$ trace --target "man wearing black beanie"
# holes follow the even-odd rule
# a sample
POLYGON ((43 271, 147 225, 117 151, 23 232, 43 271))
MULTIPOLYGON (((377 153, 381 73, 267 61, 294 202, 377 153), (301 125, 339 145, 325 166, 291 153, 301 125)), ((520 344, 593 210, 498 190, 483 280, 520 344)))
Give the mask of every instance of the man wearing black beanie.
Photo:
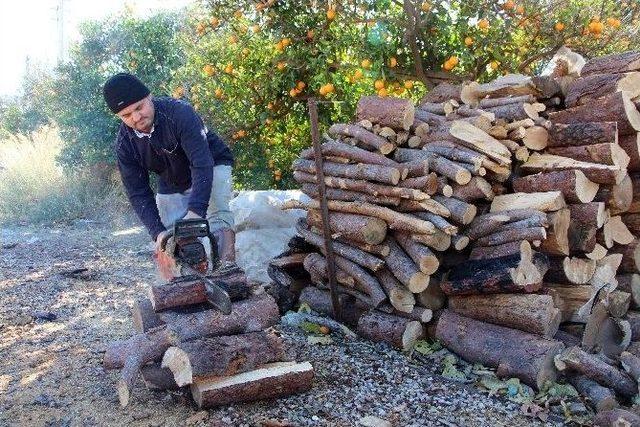
POLYGON ((117 136, 116 145, 117 165, 131 204, 156 244, 156 254, 159 249, 161 241, 175 221, 182 218, 207 218, 217 239, 222 269, 235 268, 235 238, 233 219, 229 206, 232 191, 231 176, 233 157, 230 150, 214 132, 208 130, 200 117, 189 103, 166 97, 153 97, 147 87, 136 77, 127 73, 120 73, 111 77, 103 87, 104 98, 110 110, 122 120, 117 136), (155 198, 149 182, 149 171, 155 172, 159 177, 158 193, 155 198))

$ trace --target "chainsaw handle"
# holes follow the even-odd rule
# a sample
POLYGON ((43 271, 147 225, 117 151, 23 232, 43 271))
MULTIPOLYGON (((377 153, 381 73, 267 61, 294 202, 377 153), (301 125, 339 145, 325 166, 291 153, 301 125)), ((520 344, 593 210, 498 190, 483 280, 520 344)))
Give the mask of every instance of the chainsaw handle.
POLYGON ((160 248, 162 251, 166 251, 166 247, 169 240, 174 234, 173 230, 167 230, 167 232, 162 238, 160 242, 160 248))

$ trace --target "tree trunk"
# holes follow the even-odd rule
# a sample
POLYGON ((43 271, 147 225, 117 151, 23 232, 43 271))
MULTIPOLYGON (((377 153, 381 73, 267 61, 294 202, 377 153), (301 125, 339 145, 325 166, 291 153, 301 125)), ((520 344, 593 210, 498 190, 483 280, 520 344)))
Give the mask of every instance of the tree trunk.
POLYGON ((566 147, 581 146, 597 144, 615 144, 618 140, 617 122, 613 121, 611 122, 591 122, 585 123, 581 122, 573 123, 556 123, 550 128, 548 146, 549 148, 566 147))
POLYGON ((282 339, 273 333, 259 332, 231 336, 213 337, 207 337, 183 343, 168 349, 163 356, 162 367, 170 369, 178 386, 182 387, 210 376, 228 376, 255 369, 261 365, 268 363, 283 361, 285 357, 282 339))
POLYGON ((596 74, 585 76, 575 80, 568 86, 565 101, 566 108, 574 107, 578 105, 592 105, 597 102, 597 99, 619 91, 625 91, 629 98, 636 98, 640 93, 640 73, 636 72, 628 73, 608 74, 596 74))
POLYGON ((529 245, 523 243, 519 254, 486 260, 472 260, 460 265, 449 273, 448 277, 441 284, 442 291, 448 295, 467 295, 489 293, 496 293, 535 292, 541 288, 542 278, 547 271, 546 256, 537 253, 533 254, 529 245))
MULTIPOLYGON (((330 212, 329 217, 329 226, 333 236, 338 235, 347 239, 366 244, 381 244, 387 233, 387 224, 381 219, 368 216, 337 212, 330 212)), ((307 221, 310 226, 316 227, 322 230, 322 219, 319 210, 312 209, 307 212, 307 221)))
POLYGON ((532 209, 547 212, 556 211, 567 206, 561 191, 549 191, 547 192, 523 193, 515 193, 496 196, 492 202, 490 210, 493 213, 507 210, 524 209, 532 209))
POLYGON ((195 381, 191 387, 192 395, 199 408, 207 408, 251 401, 277 398, 307 391, 312 387, 314 375, 313 366, 308 362, 299 363, 291 362, 279 362, 262 367, 258 369, 229 377, 205 379, 195 381))
POLYGON ((397 98, 387 97, 365 96, 360 98, 356 110, 356 116, 358 121, 363 120, 368 120, 375 123, 397 129, 409 130, 414 121, 415 113, 415 107, 411 100, 397 98))
POLYGON ((506 378, 515 377, 527 384, 540 390, 546 381, 554 381, 556 377, 556 372, 553 362, 554 357, 563 349, 564 345, 560 342, 543 338, 517 330, 482 322, 464 317, 445 309, 441 315, 437 324, 436 337, 449 349, 458 354, 470 363, 480 363, 486 366, 497 368, 497 376, 506 378))
POLYGON ((486 322, 500 325, 551 338, 556 334, 561 320, 561 311, 554 306, 552 297, 548 295, 522 294, 495 294, 489 295, 455 296, 449 298, 449 309, 463 316, 486 322))
MULTIPOLYGON (((388 166, 365 164, 339 164, 326 161, 323 165, 323 170, 325 175, 355 179, 374 181, 392 185, 397 185, 401 177, 401 173, 399 169, 388 166)), ((304 159, 298 159, 293 162, 292 169, 316 175, 315 162, 304 159)))
POLYGON ((557 358, 556 365, 560 371, 567 369, 579 373, 593 380, 606 387, 613 389, 619 394, 625 397, 630 398, 636 395, 638 391, 636 384, 627 374, 608 364, 595 355, 589 354, 578 347, 571 347, 562 352, 557 358))
POLYGON ((549 114, 549 118, 554 124, 559 123, 605 122, 608 121, 617 121, 619 135, 625 135, 634 134, 640 130, 640 114, 633 103, 624 92, 617 92, 598 99, 597 106, 592 103, 571 108, 549 114))
POLYGON ((107 350, 104 357, 104 364, 106 368, 118 368, 123 367, 122 376, 118 384, 118 393, 121 405, 126 406, 129 400, 130 390, 136 379, 141 367, 146 363, 160 358, 169 347, 191 339, 207 336, 229 335, 263 330, 278 323, 279 315, 278 308, 273 298, 268 296, 253 297, 233 304, 231 315, 222 315, 218 310, 207 310, 182 316, 174 322, 161 326, 143 334, 138 334, 125 341, 120 341, 112 344, 107 350))
POLYGON ((412 348, 416 341, 424 336, 424 329, 421 322, 393 315, 372 311, 361 317, 358 323, 358 333, 365 338, 375 342, 385 342, 396 348, 406 351, 412 348))
POLYGON ((626 177, 626 168, 622 168, 618 166, 605 165, 597 163, 579 161, 567 157, 557 156, 550 154, 542 154, 534 153, 521 167, 523 171, 529 173, 546 172, 575 169, 581 171, 591 181, 600 184, 604 184, 611 185, 620 183, 626 177))

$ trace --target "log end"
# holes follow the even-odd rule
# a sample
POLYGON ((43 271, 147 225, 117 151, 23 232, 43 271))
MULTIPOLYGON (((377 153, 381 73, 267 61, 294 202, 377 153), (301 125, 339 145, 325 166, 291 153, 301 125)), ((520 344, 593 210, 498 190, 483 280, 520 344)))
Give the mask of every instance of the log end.
POLYGON ((412 293, 421 293, 429 287, 430 276, 421 272, 416 272, 410 279, 409 283, 408 288, 412 293))
POLYGON ((170 369, 178 386, 181 387, 192 383, 192 368, 188 354, 177 347, 170 347, 165 353, 162 360, 161 367, 170 369))
POLYGON ((127 406, 129 402, 130 398, 130 391, 128 386, 126 382, 122 379, 121 378, 118 382, 116 387, 120 404, 123 408, 127 406))
POLYGON ((403 351, 409 351, 415 344, 418 340, 424 337, 424 328, 421 322, 417 321, 412 321, 407 323, 405 330, 402 336, 402 347, 403 351))
POLYGON ((593 182, 588 179, 583 172, 579 170, 575 170, 575 186, 576 196, 581 203, 587 203, 592 202, 596 195, 599 189, 599 184, 593 182))

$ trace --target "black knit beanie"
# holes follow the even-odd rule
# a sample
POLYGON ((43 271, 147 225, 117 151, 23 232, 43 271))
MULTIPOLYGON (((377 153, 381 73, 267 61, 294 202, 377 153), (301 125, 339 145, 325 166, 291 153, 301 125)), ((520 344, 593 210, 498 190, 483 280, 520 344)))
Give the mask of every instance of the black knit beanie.
POLYGON ((150 90, 138 78, 131 74, 127 73, 118 73, 107 80, 103 88, 103 93, 106 103, 113 113, 117 113, 128 106, 143 99, 150 94, 150 90))

